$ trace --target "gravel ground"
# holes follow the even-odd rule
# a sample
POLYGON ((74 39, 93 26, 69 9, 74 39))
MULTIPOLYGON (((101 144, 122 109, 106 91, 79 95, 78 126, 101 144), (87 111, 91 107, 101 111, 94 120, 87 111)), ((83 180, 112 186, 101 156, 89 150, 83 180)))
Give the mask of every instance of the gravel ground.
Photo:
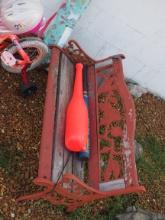
POLYGON ((136 106, 136 110, 137 122, 136 127, 138 135, 143 136, 141 137, 150 136, 155 136, 164 146, 165 142, 165 101, 161 99, 150 94, 146 94, 144 95, 135 101, 136 106))
MULTIPOLYGON (((32 72, 30 76, 31 80, 37 84, 38 88, 37 93, 28 99, 24 99, 20 96, 19 89, 20 80, 18 76, 10 74, 1 69, 0 70, 0 152, 0 157, 1 161, 0 170, 0 212, 5 220, 15 219, 22 220, 26 220, 61 219, 68 219, 61 209, 58 209, 46 202, 39 201, 35 202, 30 202, 17 204, 15 200, 18 196, 35 191, 35 187, 32 183, 32 180, 37 176, 38 158, 42 121, 43 108, 47 75, 45 71, 41 69, 32 72)), ((155 136, 164 146, 165 142, 165 102, 149 94, 146 94, 139 98, 135 101, 137 113, 137 136, 145 137, 150 135, 155 136)), ((162 197, 164 192, 164 177, 163 175, 158 183, 153 184, 153 188, 150 188, 147 193, 140 196, 138 202, 140 205, 157 212, 164 212, 162 197), (157 201, 157 205, 154 206, 154 201, 150 202, 153 198, 152 191, 157 186, 161 187, 159 191, 161 195, 157 201)))
MULTIPOLYGON (((150 139, 150 143, 149 147, 144 154, 144 162, 147 163, 143 167, 139 166, 139 175, 143 180, 146 189, 146 193, 139 195, 138 199, 136 204, 141 206, 141 208, 146 208, 146 209, 165 214, 165 187, 164 189, 165 183, 165 174, 164 170, 165 166, 165 101, 161 99, 150 94, 145 94, 140 98, 135 101, 136 107, 137 122, 136 127, 136 134, 137 138, 140 137, 140 139, 150 139), (146 171, 143 173, 144 167, 146 171), (154 146, 154 148, 151 147, 154 146)), ((145 145, 148 145, 142 140, 142 144, 145 150, 145 145)))

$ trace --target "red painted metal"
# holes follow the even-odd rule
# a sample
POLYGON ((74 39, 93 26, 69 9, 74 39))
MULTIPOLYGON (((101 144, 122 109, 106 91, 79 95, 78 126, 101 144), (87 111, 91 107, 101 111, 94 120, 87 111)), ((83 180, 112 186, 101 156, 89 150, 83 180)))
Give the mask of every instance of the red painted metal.
POLYGON ((52 54, 49 69, 47 84, 46 96, 44 112, 43 123, 40 151, 39 164, 38 177, 43 178, 51 179, 52 158, 53 146, 53 140, 54 122, 56 106, 56 96, 58 69, 60 56, 60 52, 58 49, 54 48, 53 50, 52 48, 52 54))
POLYGON ((89 109, 90 126, 90 159, 88 163, 88 170, 89 168, 88 177, 89 183, 93 188, 98 189, 99 189, 100 169, 98 161, 100 161, 100 158, 98 146, 98 119, 97 115, 98 115, 96 106, 97 106, 97 94, 96 82, 96 78, 94 65, 93 65, 89 67, 88 74, 88 88, 89 94, 88 92, 89 100, 89 107, 90 111, 89 109))
POLYGON ((119 55, 107 58, 100 61, 95 61, 83 52, 76 42, 71 41, 67 48, 61 49, 53 47, 52 52, 52 57, 49 72, 45 105, 39 164, 38 178, 34 180, 35 185, 45 186, 43 191, 19 198, 18 201, 44 199, 49 201, 53 204, 66 206, 68 211, 72 211, 86 203, 111 196, 132 193, 144 192, 145 188, 138 183, 134 152, 135 115, 135 110, 133 101, 124 81, 122 62, 123 55, 119 55), (90 152, 91 156, 88 163, 88 182, 84 182, 71 173, 66 173, 55 183, 51 181, 53 142, 53 133, 54 125, 57 79, 57 74, 60 50, 74 63, 81 62, 85 65, 88 65, 89 97, 90 137, 90 152), (119 180, 123 180, 124 185, 117 188, 107 188, 102 192, 100 185, 103 184, 115 183, 119 180))
POLYGON ((123 149, 124 169, 125 167, 124 175, 126 186, 134 185, 134 186, 138 185, 138 181, 136 168, 135 155, 134 148, 135 150, 135 131, 136 121, 135 108, 134 104, 133 99, 127 88, 126 84, 122 82, 124 82, 124 78, 122 64, 120 59, 115 59, 114 62, 115 74, 117 75, 118 79, 118 89, 120 94, 122 94, 121 96, 121 100, 125 109, 126 114, 125 117, 125 125, 123 135, 123 149))
POLYGON ((29 81, 27 75, 27 70, 26 72, 27 68, 27 65, 25 65, 22 70, 21 72, 21 76, 23 84, 25 85, 29 85, 29 81))
POLYGON ((80 207, 85 204, 95 200, 103 199, 110 196, 122 195, 136 192, 137 193, 144 192, 144 187, 142 186, 137 186, 127 187, 126 189, 122 189, 112 190, 108 192, 102 192, 93 188, 89 186, 83 182, 78 178, 75 176, 71 174, 65 174, 55 187, 54 188, 54 183, 48 180, 40 178, 36 178, 34 181, 35 184, 40 186, 44 186, 45 187, 43 191, 42 192, 38 192, 31 195, 20 197, 20 198, 16 200, 19 202, 25 200, 36 200, 43 199, 48 201, 55 205, 63 205, 68 208, 67 209, 68 212, 73 211, 79 207, 80 207))
POLYGON ((1 35, 0 36, 0 42, 1 44, 0 49, 0 53, 2 53, 6 46, 7 47, 9 44, 10 43, 6 40, 9 40, 17 46, 17 50, 22 59, 23 60, 17 60, 17 61, 16 65, 20 65, 25 66, 23 65, 31 64, 30 58, 29 57, 26 53, 22 48, 20 44, 19 45, 19 40, 18 36, 11 34, 3 34, 1 35))

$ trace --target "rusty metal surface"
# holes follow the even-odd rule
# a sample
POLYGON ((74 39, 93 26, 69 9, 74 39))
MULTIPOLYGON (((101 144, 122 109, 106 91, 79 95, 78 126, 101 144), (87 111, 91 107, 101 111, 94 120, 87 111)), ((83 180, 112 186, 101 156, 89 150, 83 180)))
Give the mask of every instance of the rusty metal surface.
POLYGON ((114 64, 115 72, 118 78, 118 90, 121 97, 121 100, 123 104, 123 107, 125 111, 125 123, 123 131, 123 137, 122 135, 123 141, 122 146, 123 151, 124 169, 124 177, 126 185, 127 186, 134 185, 134 186, 138 185, 138 180, 136 167, 135 156, 135 135, 136 119, 135 108, 134 104, 133 99, 124 81, 123 69, 122 64, 119 60, 115 60, 114 64))
POLYGON ((97 98, 97 94, 96 79, 95 70, 94 66, 90 66, 88 70, 88 86, 89 106, 89 110, 90 130, 90 158, 88 162, 88 183, 93 187, 96 189, 99 189, 100 171, 100 163, 99 165, 100 157, 99 151, 98 136, 98 117, 97 98))
MULTIPOLYGON (((135 192, 144 192, 145 190, 144 186, 139 186, 137 176, 134 152, 135 115, 134 103, 125 83, 122 66, 122 61, 123 55, 119 55, 98 61, 92 59, 80 48, 78 44, 71 40, 68 47, 60 50, 74 63, 77 62, 81 62, 88 65, 89 74, 88 78, 89 82, 90 113, 91 135, 91 157, 89 160, 87 168, 88 170, 88 177, 86 183, 81 180, 74 175, 68 173, 64 174, 58 182, 54 183, 48 178, 36 178, 34 182, 37 185, 45 186, 43 192, 36 193, 32 195, 20 197, 17 201, 28 200, 45 199, 56 205, 62 205, 66 206, 68 211, 72 211, 86 203, 99 199, 107 197, 135 192), (107 188, 112 186, 111 182, 115 183, 122 182, 118 188, 107 188), (102 192, 99 188, 100 185, 105 187, 102 192)), ((47 173, 46 168, 50 173, 50 167, 42 166, 43 160, 40 163, 40 168, 39 177, 43 177, 44 173, 47 173), (44 168, 44 172, 41 170, 44 168)), ((50 117, 47 114, 47 118, 44 119, 46 124, 42 133, 47 132, 47 128, 50 117)), ((52 89, 52 84, 48 84, 48 91, 52 89)), ((49 91, 48 96, 53 99, 55 96, 49 96, 49 91)), ((52 148, 50 145, 49 152, 51 152, 52 148)), ((55 62, 53 58, 51 62, 55 62)))
POLYGON ((96 73, 99 77, 98 94, 99 118, 99 134, 101 161, 101 182, 107 182, 121 178, 124 178, 126 186, 138 185, 136 166, 134 152, 134 144, 135 122, 135 109, 133 101, 131 96, 125 84, 124 79, 121 60, 120 58, 113 60, 113 64, 109 66, 101 69, 96 69, 96 73))
MULTIPOLYGON (((126 57, 122 54, 114 55, 115 56, 110 56, 104 59, 99 60, 95 60, 89 56, 87 54, 80 46, 76 41, 72 40, 70 40, 67 46, 63 48, 61 48, 57 46, 56 47, 64 53, 73 63, 77 63, 80 62, 84 64, 84 65, 88 65, 88 66, 100 63, 104 63, 105 62, 116 58, 120 58, 124 59, 126 57)), ((105 67, 105 64, 104 65, 105 67)))
POLYGON ((65 174, 62 179, 58 182, 58 184, 52 182, 46 179, 40 178, 36 178, 34 181, 35 184, 39 186, 43 186, 44 188, 43 192, 38 192, 31 195, 23 196, 17 199, 17 202, 19 202, 27 200, 33 200, 31 201, 42 199, 46 200, 50 202, 55 205, 62 205, 66 207, 66 211, 70 212, 75 210, 85 204, 93 201, 96 200, 102 199, 110 196, 114 196, 118 195, 127 194, 135 192, 144 192, 144 187, 140 186, 127 187, 126 189, 122 189, 114 190, 106 192, 102 192, 93 188, 89 186, 83 182, 78 178, 75 176, 71 174, 65 174))

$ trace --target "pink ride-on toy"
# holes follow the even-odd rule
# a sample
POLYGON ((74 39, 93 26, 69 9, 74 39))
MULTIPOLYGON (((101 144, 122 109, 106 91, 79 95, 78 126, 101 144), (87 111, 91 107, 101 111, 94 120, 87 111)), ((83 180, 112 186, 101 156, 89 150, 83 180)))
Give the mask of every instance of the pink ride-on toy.
POLYGON ((1 64, 3 68, 12 73, 16 73, 20 74, 23 82, 22 89, 23 96, 27 96, 36 90, 36 86, 28 81, 27 74, 26 72, 35 68, 41 64, 45 58, 48 52, 48 47, 39 37, 31 35, 38 33, 44 24, 43 11, 43 7, 40 0, 31 1, 27 0, 1 0, 0 5, 0 50, 1 64), (23 34, 27 36, 29 37, 23 37, 23 34))

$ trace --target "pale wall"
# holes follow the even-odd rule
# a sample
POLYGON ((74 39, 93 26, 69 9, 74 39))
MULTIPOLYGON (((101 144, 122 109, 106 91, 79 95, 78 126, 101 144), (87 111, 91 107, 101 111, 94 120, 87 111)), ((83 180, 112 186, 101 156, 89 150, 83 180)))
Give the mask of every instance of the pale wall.
MULTIPOLYGON (((89 54, 95 58, 101 58, 118 53, 123 53, 127 56, 124 62, 124 68, 125 76, 136 81, 145 87, 165 98, 165 88, 164 84, 165 80, 165 9, 165 0, 93 0, 86 12, 77 25, 73 33, 72 38, 76 39, 89 54)), ((43 0, 46 8, 46 15, 47 15, 53 12, 54 0, 43 0)))

